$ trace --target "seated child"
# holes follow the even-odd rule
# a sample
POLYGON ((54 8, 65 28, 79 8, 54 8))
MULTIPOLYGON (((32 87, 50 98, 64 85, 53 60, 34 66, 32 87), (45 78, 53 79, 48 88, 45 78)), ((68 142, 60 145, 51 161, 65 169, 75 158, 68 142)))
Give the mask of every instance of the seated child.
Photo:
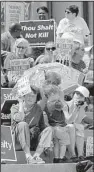
POLYGON ((49 92, 51 89, 52 91, 49 96, 47 92, 48 97, 47 102, 45 109, 45 111, 48 117, 48 122, 49 126, 45 129, 43 131, 41 134, 41 136, 38 147, 37 148, 36 152, 33 157, 35 159, 40 156, 44 149, 45 148, 50 148, 53 142, 54 155, 54 159, 53 162, 56 163, 60 163, 65 162, 65 158, 64 158, 66 150, 66 145, 68 145, 70 144, 70 140, 67 125, 65 119, 64 113, 63 111, 63 107, 66 106, 66 103, 64 102, 63 95, 58 87, 54 85, 49 85, 50 89, 48 88, 49 92))

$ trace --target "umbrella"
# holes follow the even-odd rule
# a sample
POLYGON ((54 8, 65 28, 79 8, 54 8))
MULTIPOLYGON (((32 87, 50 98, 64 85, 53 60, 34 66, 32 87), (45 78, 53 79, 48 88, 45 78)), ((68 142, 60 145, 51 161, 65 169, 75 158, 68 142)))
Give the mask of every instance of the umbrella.
POLYGON ((82 73, 70 67, 64 65, 60 63, 54 62, 55 63, 39 64, 25 71, 23 75, 18 81, 15 86, 12 90, 12 94, 17 94, 19 90, 19 89, 23 87, 23 85, 26 85, 27 87, 27 92, 31 91, 30 90, 29 85, 32 85, 38 88, 42 88, 45 81, 45 72, 50 71, 52 71, 58 73, 61 77, 61 82, 60 86, 63 91, 75 85, 78 86, 80 83, 80 86, 82 81, 81 81, 83 77, 82 78, 83 74, 82 73), (19 82, 21 86, 19 88, 19 82), (26 84, 21 84, 24 83, 25 83, 26 84), (23 81, 24 79, 24 82, 23 81))

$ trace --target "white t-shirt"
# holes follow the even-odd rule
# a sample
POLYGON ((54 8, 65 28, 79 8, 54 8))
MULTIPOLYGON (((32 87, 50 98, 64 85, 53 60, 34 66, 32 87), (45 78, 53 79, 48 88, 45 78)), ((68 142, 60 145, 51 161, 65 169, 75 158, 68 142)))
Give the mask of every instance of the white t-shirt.
POLYGON ((77 16, 73 21, 69 21, 69 19, 65 18, 60 21, 58 26, 57 29, 57 33, 56 31, 57 35, 57 38, 61 37, 58 35, 61 33, 63 35, 61 36, 63 38, 71 36, 74 38, 80 40, 83 44, 84 42, 84 40, 87 34, 88 36, 90 33, 89 29, 85 21, 82 17, 77 16))

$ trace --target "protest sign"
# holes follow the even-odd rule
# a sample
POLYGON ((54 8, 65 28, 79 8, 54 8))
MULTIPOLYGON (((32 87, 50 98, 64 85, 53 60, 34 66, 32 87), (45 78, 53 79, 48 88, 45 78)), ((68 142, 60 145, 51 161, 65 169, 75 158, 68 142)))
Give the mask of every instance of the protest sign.
POLYGON ((93 156, 94 155, 93 148, 94 146, 93 141, 93 137, 92 136, 88 136, 86 144, 86 156, 93 156))
POLYGON ((7 126, 3 126, 2 124, 1 129, 1 160, 10 161, 17 161, 15 149, 14 145, 13 136, 11 132, 11 127, 7 126))
POLYGON ((31 45, 36 46, 45 46, 45 44, 50 41, 56 42, 55 41, 55 22, 52 18, 51 20, 35 20, 25 21, 21 21, 20 23, 22 26, 22 34, 24 38, 28 40, 31 45))
POLYGON ((88 71, 85 77, 84 83, 88 83, 93 84, 94 80, 93 82, 93 71, 88 71))
POLYGON ((60 54, 56 59, 57 61, 58 59, 61 63, 62 60, 62 63, 68 66, 70 66, 71 60, 71 52, 73 44, 73 40, 71 39, 65 38, 67 39, 61 38, 63 39, 58 39, 56 40, 57 46, 57 53, 58 51, 57 55, 60 54))
POLYGON ((18 88, 18 94, 19 96, 23 96, 31 92, 30 84, 29 81, 29 77, 28 76, 24 76, 19 79, 17 84, 18 88))
POLYGON ((12 75, 17 75, 19 78, 24 72, 24 71, 30 68, 30 63, 28 59, 15 59, 10 61, 11 71, 12 75))
POLYGON ((11 90, 11 88, 1 88, 1 126, 2 124, 5 125, 9 125, 10 127, 11 123, 11 114, 10 116, 11 111, 10 111, 12 104, 16 104, 17 102, 16 96, 15 98, 11 93, 12 88, 11 90))

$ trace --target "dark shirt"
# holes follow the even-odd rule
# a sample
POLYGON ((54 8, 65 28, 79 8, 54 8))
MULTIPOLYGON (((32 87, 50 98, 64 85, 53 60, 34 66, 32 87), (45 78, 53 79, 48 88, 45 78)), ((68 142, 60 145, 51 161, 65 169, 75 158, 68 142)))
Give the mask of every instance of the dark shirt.
POLYGON ((57 126, 58 125, 63 127, 67 125, 65 121, 65 118, 64 113, 61 109, 61 111, 55 110, 51 113, 50 114, 47 108, 46 106, 45 111, 48 117, 48 121, 51 126, 57 126))
POLYGON ((81 61, 77 64, 73 62, 71 64, 73 68, 82 72, 82 70, 86 68, 86 66, 83 60, 79 60, 81 61))

